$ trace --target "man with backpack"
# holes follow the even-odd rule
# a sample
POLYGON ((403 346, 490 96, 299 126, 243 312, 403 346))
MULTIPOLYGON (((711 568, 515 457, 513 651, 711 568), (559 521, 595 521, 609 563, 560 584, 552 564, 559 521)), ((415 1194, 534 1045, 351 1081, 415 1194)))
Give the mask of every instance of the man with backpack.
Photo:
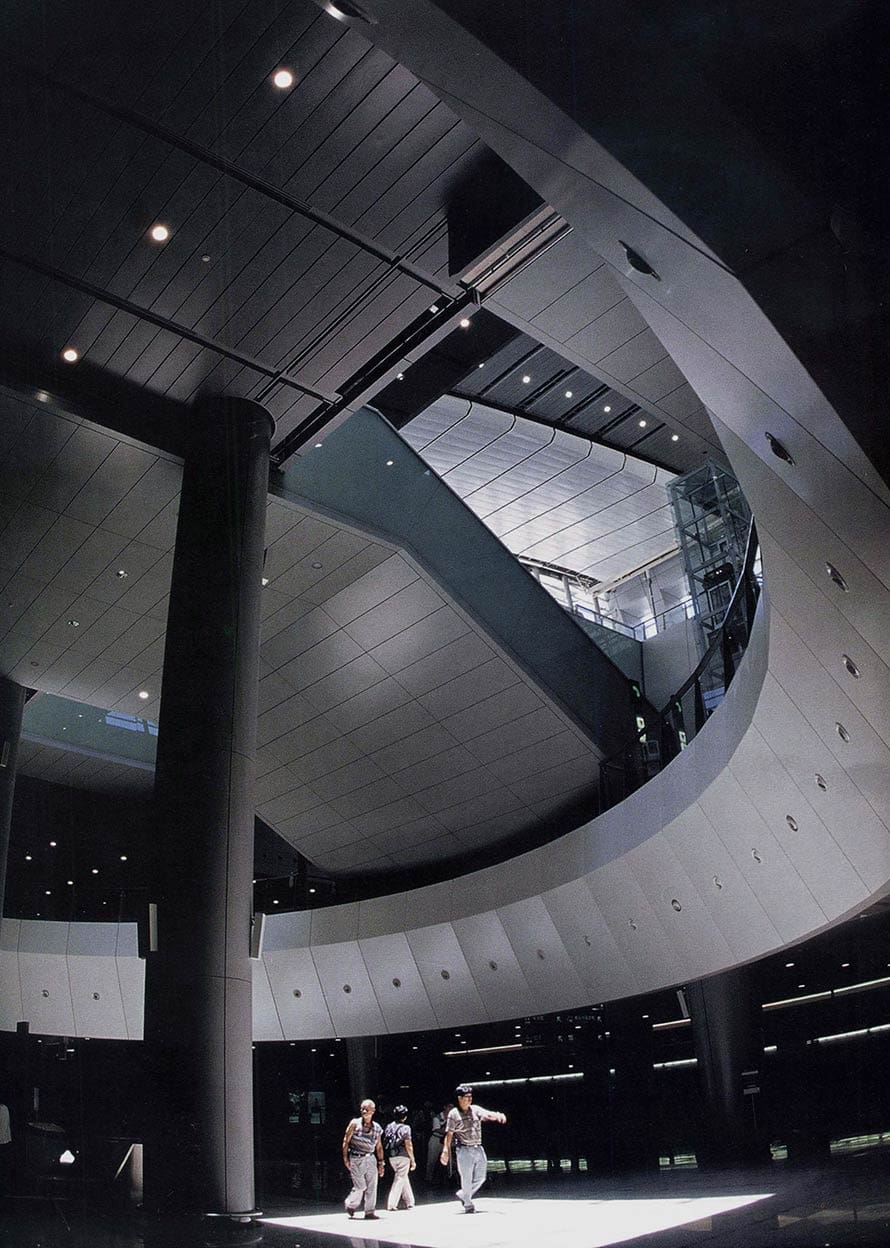
POLYGON ((393 1181, 387 1200, 387 1211, 397 1210, 401 1199, 407 1209, 414 1208, 415 1200, 408 1173, 416 1168, 411 1128, 407 1123, 408 1109, 403 1105, 397 1105, 393 1111, 393 1120, 386 1127, 383 1134, 383 1150, 394 1173, 393 1181))

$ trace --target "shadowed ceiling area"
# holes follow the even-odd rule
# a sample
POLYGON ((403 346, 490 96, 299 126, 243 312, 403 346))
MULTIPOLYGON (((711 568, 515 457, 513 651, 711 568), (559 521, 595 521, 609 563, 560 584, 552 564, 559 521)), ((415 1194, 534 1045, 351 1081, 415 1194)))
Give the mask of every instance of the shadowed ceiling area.
MULTIPOLYGON (((599 752, 590 736, 463 605, 403 549, 281 494, 267 503, 256 802, 259 815, 314 864, 330 871, 392 869, 453 858, 547 826, 566 805, 593 791, 599 752)), ((5 395, 4 526, 0 540, 6 602, 0 658, 4 671, 32 688, 67 699, 71 722, 41 727, 39 697, 26 714, 22 774, 112 792, 150 793, 152 757, 132 753, 132 732, 109 743, 106 720, 158 720, 167 607, 181 475, 179 463, 33 400, 5 395), (97 708, 104 736, 84 734, 97 708)), ((561 624, 563 617, 530 578, 522 587, 561 624)), ((323 453, 349 455, 349 441, 335 435, 323 453)), ((494 558, 509 558, 488 538, 494 558)), ((394 468, 410 472, 414 459, 394 468)))

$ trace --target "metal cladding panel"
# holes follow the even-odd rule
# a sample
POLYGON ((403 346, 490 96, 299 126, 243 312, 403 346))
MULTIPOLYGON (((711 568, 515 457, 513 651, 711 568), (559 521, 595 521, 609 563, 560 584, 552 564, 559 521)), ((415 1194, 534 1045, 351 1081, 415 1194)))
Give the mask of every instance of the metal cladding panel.
POLYGON ((439 1026, 448 1026, 456 1022, 468 1024, 487 1021, 489 1015, 479 993, 455 932, 449 923, 408 931, 407 937, 439 1026))
POLYGON ((281 1040, 285 1038, 283 1027, 276 1008, 276 1004, 265 963, 260 958, 251 961, 252 983, 252 1024, 254 1040, 281 1040))
POLYGON ((544 895, 544 901, 555 928, 590 1001, 608 1000, 636 994, 639 990, 634 969, 616 942, 592 896, 587 878, 577 878, 559 887, 548 890, 544 895))
POLYGON ((619 858, 605 865, 587 879, 591 894, 624 958, 633 966, 641 991, 649 990, 656 985, 681 981, 684 977, 683 966, 669 942, 667 932, 655 913, 652 900, 644 892, 624 858, 619 858))
POLYGON ((733 961, 733 952, 700 895, 692 885, 664 832, 660 832, 629 852, 626 861, 631 871, 652 903, 669 945, 675 951, 678 961, 685 969, 685 978, 697 978, 714 972, 733 961))
POLYGON ((389 1032, 407 1032, 435 1028, 438 1023, 406 935, 402 932, 361 939, 359 944, 378 1004, 389 1032))
POLYGON ((50 921, 41 922, 29 920, 22 920, 19 929, 18 947, 19 953, 38 954, 63 955, 67 952, 70 925, 66 922, 50 921))
POLYGON ((76 1035, 77 1031, 72 1001, 67 959, 64 953, 21 952, 19 954, 19 970, 21 981, 23 1018, 29 1022, 32 1031, 39 1034, 76 1035))
POLYGON ((138 1040, 143 1039, 144 1019, 145 966, 145 960, 137 957, 134 952, 117 958, 117 971, 121 992, 127 1039, 138 1040))
POLYGON ((264 951, 266 955, 283 950, 300 949, 306 948, 310 943, 310 934, 312 914, 308 911, 297 911, 280 914, 267 915, 264 931, 264 951))
POLYGON ((18 1022, 24 1020, 21 984, 17 951, 7 946, 6 941, 12 938, 9 928, 13 923, 17 927, 17 921, 5 919, 3 923, 3 944, 0 948, 0 1031, 14 1031, 18 1022))
POLYGON ((286 1039, 306 1039, 330 1037, 336 1034, 311 952, 306 947, 265 952, 263 960, 274 997, 278 1016, 286 1039))
POLYGON ((762 540, 764 559, 771 578, 780 579, 785 590, 780 617, 796 637, 820 660, 827 671, 841 686, 844 693, 885 743, 890 742, 890 668, 884 658, 867 642, 858 629, 840 610, 837 595, 831 595, 826 591, 836 588, 827 576, 818 586, 767 533, 762 540), (855 677, 846 666, 845 657, 852 659, 859 674, 855 677))
POLYGON ((359 911, 358 934, 361 941, 403 930, 406 904, 406 898, 404 892, 359 901, 359 911))
POLYGON ((812 726, 802 721, 796 707, 786 691, 772 676, 768 674, 758 708, 757 725, 764 739, 783 760, 784 766, 858 874, 870 889, 878 889, 885 881, 888 854, 890 850, 890 829, 825 745, 812 726), (815 775, 821 775, 826 786, 823 790, 816 784, 815 775), (788 750, 789 740, 793 740, 793 749, 788 750))
MULTIPOLYGON (((844 911, 855 907, 862 893, 863 881, 812 806, 785 769, 780 760, 756 729, 745 736, 732 760, 732 772, 748 795, 766 824, 780 838, 784 851, 791 856, 802 879, 816 901, 826 913, 844 911)), ((811 791, 818 793, 814 784, 811 791)))
POLYGON ((823 925, 826 917, 801 878, 794 864, 788 860, 779 841, 760 816, 747 793, 731 770, 726 768, 699 796, 699 804, 768 917, 771 930, 778 930, 781 942, 790 942, 799 938, 802 932, 813 930, 823 925))
MULTIPOLYGON (((94 1038, 127 1038, 128 1032, 116 957, 93 954, 86 956, 69 951, 68 972, 76 1035, 94 1038)), ((109 924, 113 944, 116 933, 113 926, 109 924)), ((72 924, 72 931, 79 926, 72 924)))
POLYGON ((18 952, 22 920, 4 917, 0 921, 0 952, 18 952))
POLYGON ((684 869, 696 893, 703 901, 721 932, 736 962, 746 961, 757 956, 757 950, 781 944, 781 936, 749 883, 699 804, 693 803, 681 816, 665 827, 674 853, 684 869))
POLYGON ((490 1018, 521 1016, 535 1011, 534 998, 498 915, 491 912, 455 920, 452 925, 480 995, 490 1018))
POLYGON ((351 942, 337 945, 322 945, 313 950, 319 978, 337 1036, 379 1035, 387 1030, 385 1020, 374 992, 373 986, 358 943, 351 942))
POLYGON ((69 956, 84 955, 94 957, 114 957, 118 951, 119 937, 119 925, 114 923, 87 923, 73 923, 69 927, 66 949, 69 956))
POLYGON ((529 987, 542 1010, 557 1010, 584 998, 584 989, 541 896, 532 896, 498 908, 498 916, 510 941, 529 987))

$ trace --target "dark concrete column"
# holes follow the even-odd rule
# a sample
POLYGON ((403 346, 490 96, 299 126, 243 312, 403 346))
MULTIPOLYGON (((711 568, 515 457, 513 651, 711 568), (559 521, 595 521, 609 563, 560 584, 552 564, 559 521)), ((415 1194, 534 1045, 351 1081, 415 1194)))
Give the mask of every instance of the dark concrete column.
POLYGON ((207 402, 195 410, 193 436, 184 471, 167 629, 155 786, 156 831, 153 903, 157 905, 156 948, 146 956, 145 1035, 153 1070, 147 1116, 145 1163, 146 1206, 153 1211, 229 1215, 249 1214, 254 1208, 250 927, 252 904, 254 797, 261 580, 272 420, 262 407, 243 399, 207 402))
POLYGON ((754 983, 750 968, 742 967, 694 983, 685 989, 690 1015, 703 1099, 700 1141, 697 1148, 700 1162, 716 1165, 767 1160, 766 1148, 757 1122, 763 1061, 760 1004, 754 992, 754 983))
POLYGON ((355 1037, 345 1039, 351 1101, 353 1108, 352 1112, 357 1115, 360 1102, 366 1098, 377 1100, 379 1089, 380 1058, 379 1051, 379 1042, 377 1037, 355 1037))
POLYGON ((0 917, 2 917, 5 895, 6 875, 18 752, 25 696, 25 688, 4 677, 0 677, 0 917))

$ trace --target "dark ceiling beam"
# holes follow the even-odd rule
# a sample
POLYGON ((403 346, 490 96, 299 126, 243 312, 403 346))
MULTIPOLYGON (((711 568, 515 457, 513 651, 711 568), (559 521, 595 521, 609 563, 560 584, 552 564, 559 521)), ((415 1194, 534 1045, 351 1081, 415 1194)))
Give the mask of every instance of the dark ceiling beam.
POLYGON ((324 431, 330 431, 350 414, 372 399, 409 367, 459 327, 461 320, 471 316, 478 308, 475 292, 463 292, 459 297, 424 313, 373 357, 343 385, 338 398, 319 407, 292 430, 272 450, 272 464, 280 470, 305 445, 324 431))

